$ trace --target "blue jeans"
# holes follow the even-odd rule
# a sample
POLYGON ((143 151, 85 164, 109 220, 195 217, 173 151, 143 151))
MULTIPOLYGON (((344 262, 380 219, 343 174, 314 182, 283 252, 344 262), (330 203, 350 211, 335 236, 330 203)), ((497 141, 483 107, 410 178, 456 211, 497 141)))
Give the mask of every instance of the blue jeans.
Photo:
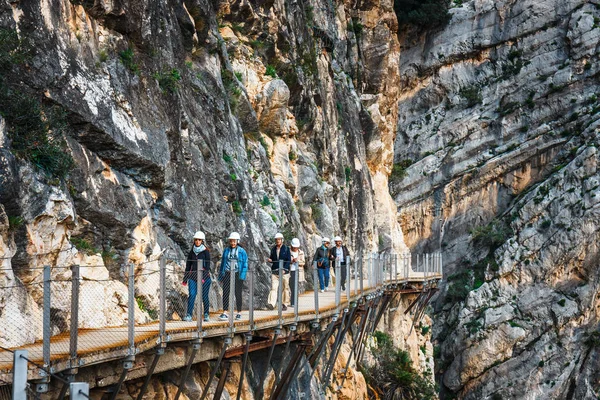
POLYGON ((330 275, 330 271, 329 268, 318 268, 318 273, 320 288, 320 290, 324 290, 324 288, 329 286, 330 275))
MULTIPOLYGON (((192 316, 194 308, 197 291, 197 281, 189 279, 188 284, 189 294, 187 306, 187 315, 192 316)), ((202 296, 203 302, 204 314, 209 314, 209 294, 211 282, 210 277, 204 281, 202 291, 203 291, 202 296)))

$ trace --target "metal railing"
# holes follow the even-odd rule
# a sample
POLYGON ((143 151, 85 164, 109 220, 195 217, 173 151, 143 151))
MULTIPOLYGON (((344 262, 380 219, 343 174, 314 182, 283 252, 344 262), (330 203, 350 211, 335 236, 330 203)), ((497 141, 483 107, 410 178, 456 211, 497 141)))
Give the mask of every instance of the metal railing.
MULTIPOLYGON (((122 280, 113 280, 104 265, 45 266, 38 280, 26 284, 15 279, 0 290, 4 297, 31 302, 27 316, 15 311, 13 324, 9 323, 0 345, 0 376, 8 376, 13 368, 12 351, 28 345, 29 359, 40 363, 26 377, 47 382, 50 374, 60 371, 76 373, 77 367, 102 362, 102 352, 107 353, 106 359, 115 359, 115 351, 125 358, 124 369, 131 364, 134 356, 153 347, 164 348, 169 342, 203 338, 207 336, 229 336, 262 328, 278 328, 304 321, 318 320, 325 315, 337 315, 361 297, 395 284, 412 281, 420 282, 441 279, 442 259, 440 253, 417 255, 406 254, 370 253, 340 261, 325 269, 319 269, 316 262, 295 268, 287 262, 268 263, 263 260, 249 260, 245 274, 240 270, 236 259, 231 260, 228 273, 221 272, 221 261, 198 265, 195 279, 184 279, 187 261, 165 256, 138 264, 128 264, 121 268, 122 280), (16 318, 27 318, 28 330, 18 329, 24 324, 16 318)), ((0 393, 4 384, 0 381, 0 393)))

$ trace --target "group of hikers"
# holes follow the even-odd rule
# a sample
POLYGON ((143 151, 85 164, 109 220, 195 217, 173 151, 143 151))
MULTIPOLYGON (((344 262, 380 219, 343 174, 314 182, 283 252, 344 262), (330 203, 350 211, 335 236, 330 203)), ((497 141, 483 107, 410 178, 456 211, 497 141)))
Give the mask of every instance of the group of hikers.
MULTIPOLYGON (((267 262, 271 264, 272 280, 266 308, 272 310, 280 303, 283 311, 287 310, 286 302, 294 308, 297 292, 297 283, 303 281, 305 264, 305 253, 300 247, 300 242, 298 238, 293 238, 289 247, 284 244, 284 235, 278 232, 274 237, 275 244, 271 249, 267 262), (282 298, 279 298, 279 285, 282 285, 282 298), (280 273, 280 263, 282 267, 280 273)), ((228 244, 224 249, 218 271, 218 281, 222 283, 223 291, 223 313, 219 316, 219 320, 228 320, 233 304, 229 304, 231 289, 235 292, 235 306, 236 312, 234 319, 241 319, 243 285, 248 273, 248 257, 246 252, 240 244, 240 233, 232 232, 228 238, 228 244), (233 278, 233 289, 230 284, 233 278)), ((198 282, 202 283, 202 298, 205 322, 210 321, 209 310, 210 305, 209 294, 211 283, 211 272, 210 252, 205 243, 206 239, 205 235, 201 230, 193 235, 193 245, 188 255, 182 284, 188 287, 187 313, 183 320, 191 322, 198 289, 198 282), (201 279, 199 280, 199 270, 201 270, 201 279)), ((345 291, 346 276, 347 272, 346 267, 350 254, 347 247, 343 245, 341 237, 337 236, 333 239, 335 245, 331 247, 329 238, 323 237, 321 245, 314 254, 313 261, 317 267, 320 292, 327 291, 330 283, 330 268, 338 262, 341 267, 340 276, 341 289, 345 291)))

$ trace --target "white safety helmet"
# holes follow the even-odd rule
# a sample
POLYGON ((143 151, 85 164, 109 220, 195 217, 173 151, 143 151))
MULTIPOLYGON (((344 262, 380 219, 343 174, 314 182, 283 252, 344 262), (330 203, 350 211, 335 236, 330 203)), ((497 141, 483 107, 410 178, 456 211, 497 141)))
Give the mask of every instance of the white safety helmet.
POLYGON ((300 242, 298 238, 293 238, 291 241, 291 247, 298 248, 300 247, 300 242))
POLYGON ((331 240, 327 237, 323 237, 322 242, 323 243, 329 243, 330 241, 331 240))
POLYGON ((198 239, 205 240, 205 236, 204 232, 200 231, 198 231, 194 234, 193 239, 198 239))
POLYGON ((240 234, 237 232, 233 232, 229 234, 228 240, 240 240, 240 234))
POLYGON ((333 241, 335 242, 340 241, 341 243, 342 239, 340 236, 335 236, 337 237, 334 237, 333 241))
POLYGON ((284 237, 282 233, 275 233, 277 234, 273 237, 276 239, 284 239, 284 237))

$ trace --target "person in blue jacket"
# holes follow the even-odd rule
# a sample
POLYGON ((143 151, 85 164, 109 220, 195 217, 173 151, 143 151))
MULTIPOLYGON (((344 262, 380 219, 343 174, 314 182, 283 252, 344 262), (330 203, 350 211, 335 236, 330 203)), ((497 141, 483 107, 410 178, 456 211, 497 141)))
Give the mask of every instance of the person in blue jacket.
POLYGON ((284 239, 284 235, 278 232, 275 236, 276 245, 271 248, 270 255, 267 261, 271 263, 272 279, 272 286, 269 294, 267 306, 268 309, 274 309, 277 303, 280 301, 282 302, 282 310, 287 310, 287 306, 285 304, 289 296, 289 274, 291 262, 291 253, 289 248, 283 243, 284 239), (282 260, 282 282, 279 282, 279 270, 280 260, 282 260), (282 295, 283 299, 279 299, 279 293, 278 288, 281 283, 282 287, 282 295))
POLYGON ((186 286, 187 284, 189 293, 187 305, 187 312, 184 321, 191 321, 198 287, 198 270, 202 271, 201 279, 202 285, 202 293, 204 317, 204 321, 209 321, 209 293, 211 284, 210 271, 210 255, 209 250, 205 245, 205 235, 203 231, 198 231, 194 234, 193 241, 193 245, 188 255, 182 284, 186 286))
POLYGON ((246 279, 248 268, 248 258, 245 250, 239 246, 240 234, 236 232, 232 232, 228 237, 229 245, 225 249, 223 253, 218 279, 222 283, 223 289, 223 305, 224 311, 218 318, 224 320, 230 319, 227 312, 231 311, 229 301, 230 291, 231 273, 235 273, 234 284, 235 300, 237 313, 234 318, 237 320, 241 319, 242 299, 242 294, 243 284, 246 279))

